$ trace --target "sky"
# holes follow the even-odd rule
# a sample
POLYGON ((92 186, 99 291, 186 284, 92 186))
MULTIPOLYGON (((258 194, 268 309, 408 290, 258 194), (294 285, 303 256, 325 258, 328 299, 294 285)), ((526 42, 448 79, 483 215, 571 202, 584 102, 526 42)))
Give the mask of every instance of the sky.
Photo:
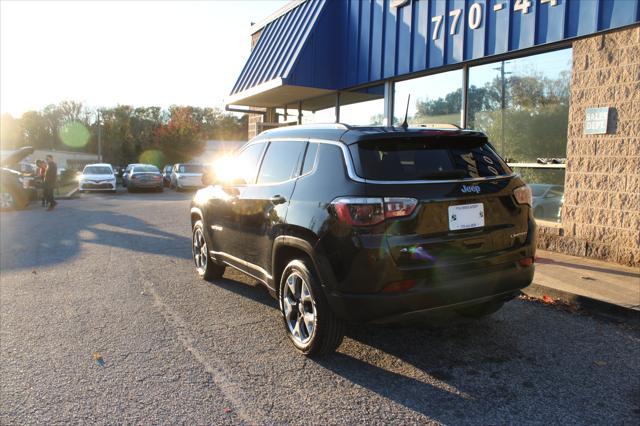
POLYGON ((18 117, 27 110, 39 110, 47 105, 66 100, 80 101, 91 107, 106 107, 124 104, 167 107, 173 104, 216 107, 222 107, 250 52, 250 27, 252 22, 258 22, 289 2, 284 0, 151 1, 30 1, 0 0, 0 111, 18 117))

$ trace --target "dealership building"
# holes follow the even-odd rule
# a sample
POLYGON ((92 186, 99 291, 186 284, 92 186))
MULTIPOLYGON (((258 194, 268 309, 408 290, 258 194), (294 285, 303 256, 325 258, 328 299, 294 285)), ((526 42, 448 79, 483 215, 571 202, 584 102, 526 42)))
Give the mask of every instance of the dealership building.
POLYGON ((509 165, 531 185, 534 193, 534 214, 539 224, 539 248, 637 266, 640 262, 640 2, 636 0, 305 0, 290 2, 276 13, 251 27, 252 51, 226 102, 230 111, 250 111, 249 137, 265 129, 298 123, 339 122, 354 125, 398 125, 407 116, 410 126, 439 126, 446 124, 484 131, 509 165))

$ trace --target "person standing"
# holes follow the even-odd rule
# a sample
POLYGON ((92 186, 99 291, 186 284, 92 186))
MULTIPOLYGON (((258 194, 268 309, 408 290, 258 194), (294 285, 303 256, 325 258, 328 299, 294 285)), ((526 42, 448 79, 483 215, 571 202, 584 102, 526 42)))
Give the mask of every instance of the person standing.
POLYGON ((46 160, 47 166, 44 178, 44 183, 45 199, 48 204, 47 212, 53 210, 58 203, 54 200, 54 190, 56 185, 57 177, 57 164, 53 161, 53 156, 49 154, 46 156, 46 160))
POLYGON ((42 195, 41 199, 42 207, 46 207, 46 203, 44 187, 44 179, 46 171, 47 163, 42 160, 37 160, 36 163, 37 169, 36 174, 38 179, 37 180, 38 193, 42 195))

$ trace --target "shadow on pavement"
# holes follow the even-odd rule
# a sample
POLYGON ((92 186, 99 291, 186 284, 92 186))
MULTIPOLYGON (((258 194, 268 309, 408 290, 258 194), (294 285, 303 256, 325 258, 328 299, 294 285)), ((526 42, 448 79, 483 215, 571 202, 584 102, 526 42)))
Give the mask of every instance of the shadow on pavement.
POLYGON ((66 205, 53 212, 24 211, 18 214, 4 215, 0 218, 2 231, 0 239, 0 267, 3 272, 20 269, 27 269, 53 265, 67 261, 81 254, 82 250, 81 243, 97 244, 140 252, 187 259, 191 258, 191 238, 167 232, 137 217, 108 210, 88 210, 75 206, 66 205), (64 222, 56 222, 56 215, 65 215, 64 222))

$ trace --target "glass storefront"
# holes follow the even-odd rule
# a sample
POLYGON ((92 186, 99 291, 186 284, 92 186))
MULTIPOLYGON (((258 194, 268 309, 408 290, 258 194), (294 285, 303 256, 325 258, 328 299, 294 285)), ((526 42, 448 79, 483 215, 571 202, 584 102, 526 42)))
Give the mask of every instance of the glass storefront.
POLYGON ((569 105, 572 49, 566 49, 547 53, 474 67, 469 69, 468 110, 468 127, 485 132, 493 144, 513 169, 531 185, 534 192, 534 216, 540 220, 560 221, 563 201, 569 105))
POLYGON ((340 93, 340 122, 356 125, 382 125, 384 122, 384 85, 379 85, 353 91, 343 92, 340 93))
POLYGON ((400 125, 404 120, 404 116, 407 109, 407 102, 409 99, 408 120, 409 125, 414 126, 432 124, 450 124, 461 125, 462 81, 462 69, 413 79, 395 83, 394 104, 394 125, 400 125))

